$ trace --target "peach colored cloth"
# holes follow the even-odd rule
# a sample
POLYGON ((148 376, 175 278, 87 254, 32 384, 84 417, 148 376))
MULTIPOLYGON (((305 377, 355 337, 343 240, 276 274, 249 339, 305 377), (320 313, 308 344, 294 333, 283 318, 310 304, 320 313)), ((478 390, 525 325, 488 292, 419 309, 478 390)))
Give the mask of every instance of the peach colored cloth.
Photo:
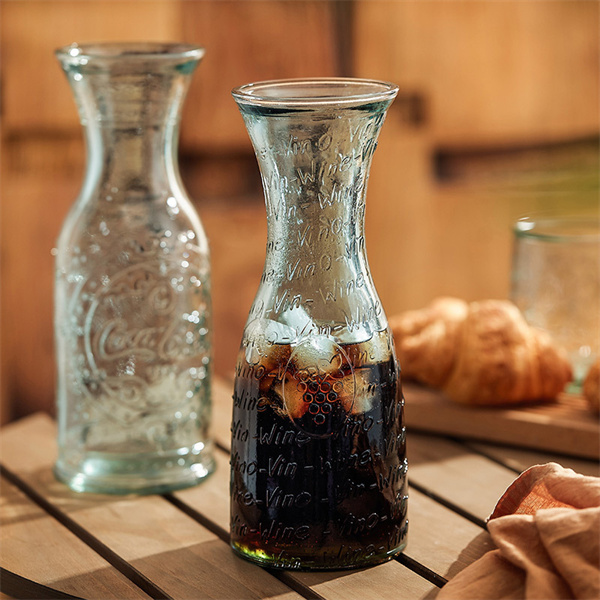
POLYGON ((487 553, 456 576, 443 587, 437 596, 438 600, 455 600, 529 599, 533 600, 572 599, 600 599, 600 478, 580 475, 555 463, 533 466, 521 474, 502 496, 488 521, 488 530, 497 548, 487 553))

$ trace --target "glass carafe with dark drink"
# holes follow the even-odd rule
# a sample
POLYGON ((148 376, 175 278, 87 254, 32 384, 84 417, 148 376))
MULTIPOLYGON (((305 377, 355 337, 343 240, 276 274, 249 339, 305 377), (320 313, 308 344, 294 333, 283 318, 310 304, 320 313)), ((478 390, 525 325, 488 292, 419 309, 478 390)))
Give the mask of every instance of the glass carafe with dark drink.
POLYGON ((392 337, 369 271, 364 244, 365 197, 369 168, 386 111, 397 93, 396 85, 367 80, 337 78, 277 81, 245 85, 232 91, 250 135, 259 163, 266 201, 268 233, 264 273, 243 334, 236 370, 232 427, 231 472, 231 545, 238 554, 266 566, 295 569, 336 569, 366 566, 384 561, 405 548, 407 527, 407 492, 403 401, 392 337))

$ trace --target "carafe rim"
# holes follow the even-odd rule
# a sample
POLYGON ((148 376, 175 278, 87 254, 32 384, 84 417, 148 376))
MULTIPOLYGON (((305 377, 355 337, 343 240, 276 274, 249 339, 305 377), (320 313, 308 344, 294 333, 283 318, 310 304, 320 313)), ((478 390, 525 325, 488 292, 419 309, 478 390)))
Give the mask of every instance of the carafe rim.
POLYGON ((345 77, 315 77, 289 79, 269 80, 241 85, 233 89, 231 93, 237 103, 263 107, 307 108, 311 107, 336 106, 353 106, 377 102, 392 101, 398 93, 398 86, 394 83, 372 79, 345 77))
POLYGON ((198 45, 175 42, 161 42, 147 41, 131 42, 105 42, 75 43, 56 48, 55 54, 59 60, 64 62, 81 63, 89 60, 106 61, 122 60, 133 61, 148 60, 167 61, 188 60, 192 59, 199 60, 205 55, 205 49, 198 45))

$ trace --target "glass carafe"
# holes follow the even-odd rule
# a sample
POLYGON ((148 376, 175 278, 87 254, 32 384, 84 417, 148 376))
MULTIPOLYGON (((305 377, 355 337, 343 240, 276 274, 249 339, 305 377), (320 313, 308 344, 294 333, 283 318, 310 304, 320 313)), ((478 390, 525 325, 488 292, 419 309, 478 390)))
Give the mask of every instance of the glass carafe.
POLYGON ((181 108, 192 73, 203 54, 203 49, 179 44, 120 44, 72 45, 56 51, 75 96, 87 144, 87 166, 82 189, 63 225, 56 248, 55 323, 58 374, 57 395, 59 453, 55 468, 56 476, 76 490, 113 493, 160 492, 195 484, 215 468, 209 431, 211 346, 210 271, 208 244, 202 225, 180 181, 177 159, 177 142, 181 108))
POLYGON ((276 81, 245 85, 233 91, 257 156, 265 194, 268 233, 264 273, 245 328, 237 362, 232 425, 231 474, 231 544, 236 552, 255 562, 272 567, 296 569, 336 569, 366 566, 387 560, 405 547, 407 498, 403 401, 392 337, 371 277, 365 251, 364 224, 365 200, 368 173, 386 111, 398 91, 395 85, 375 81, 337 78, 329 79, 276 81))

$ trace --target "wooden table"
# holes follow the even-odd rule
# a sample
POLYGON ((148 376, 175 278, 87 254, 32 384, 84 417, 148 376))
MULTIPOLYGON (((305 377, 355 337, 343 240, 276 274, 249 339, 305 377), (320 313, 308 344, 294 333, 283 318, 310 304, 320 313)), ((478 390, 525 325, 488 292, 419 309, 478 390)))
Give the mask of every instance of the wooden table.
MULTIPOLYGON (((24 598, 168 598, 185 599, 316 598, 354 600, 435 598, 438 588, 493 546, 485 528, 485 521, 501 494, 521 470, 533 464, 553 460, 584 474, 598 475, 598 461, 568 457, 409 431, 408 443, 410 467, 409 538, 407 552, 393 560, 367 570, 307 573, 264 570, 235 556, 228 546, 229 501, 228 496, 229 465, 228 460, 231 387, 217 381, 214 392, 214 431, 217 442, 217 469, 214 475, 197 487, 162 496, 122 497, 76 494, 54 480, 51 469, 55 458, 55 422, 41 413, 5 427, 1 433, 2 493, 0 541, 1 595, 24 598)), ((405 389, 408 404, 415 389, 405 389)))

